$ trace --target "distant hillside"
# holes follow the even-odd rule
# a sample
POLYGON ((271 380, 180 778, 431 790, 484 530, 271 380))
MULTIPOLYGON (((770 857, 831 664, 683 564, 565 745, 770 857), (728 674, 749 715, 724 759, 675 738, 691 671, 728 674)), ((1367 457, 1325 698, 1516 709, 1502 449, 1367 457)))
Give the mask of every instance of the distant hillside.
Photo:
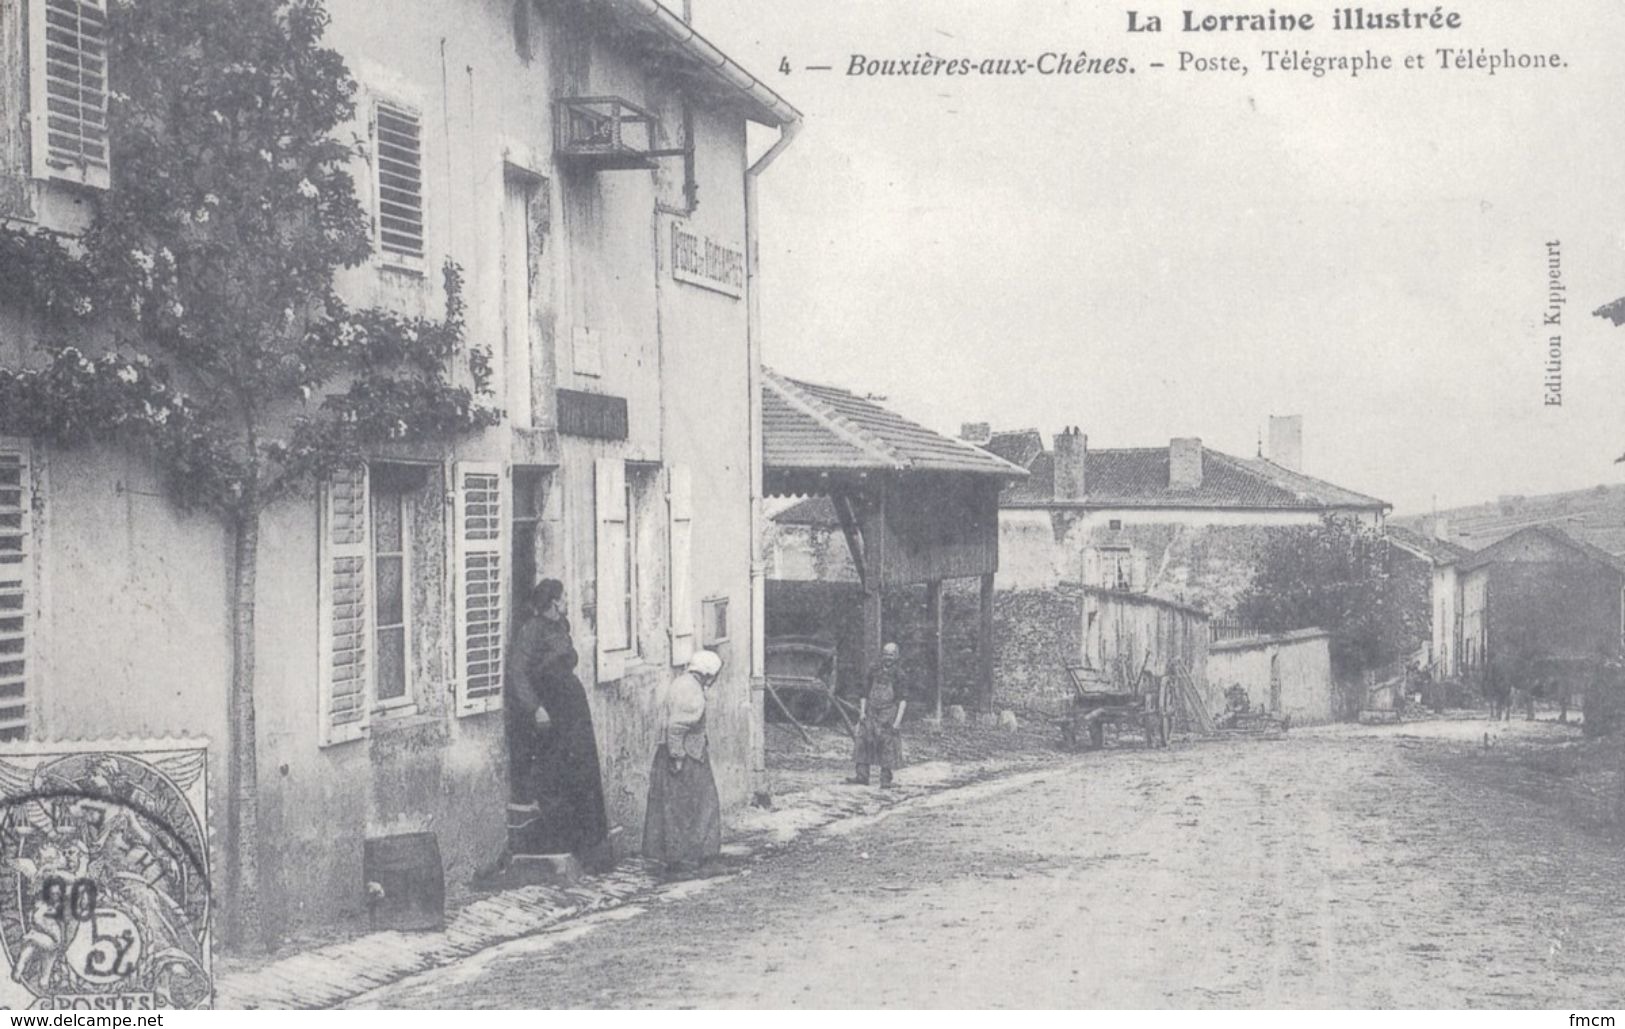
MULTIPOLYGON (((1533 525, 1552 525, 1615 555, 1625 556, 1625 485, 1600 485, 1587 490, 1534 496, 1504 496, 1497 502, 1439 511, 1448 528, 1448 539, 1470 549, 1482 549, 1519 530, 1533 525)), ((1433 515, 1413 515, 1389 519, 1393 524, 1431 535, 1433 515)))

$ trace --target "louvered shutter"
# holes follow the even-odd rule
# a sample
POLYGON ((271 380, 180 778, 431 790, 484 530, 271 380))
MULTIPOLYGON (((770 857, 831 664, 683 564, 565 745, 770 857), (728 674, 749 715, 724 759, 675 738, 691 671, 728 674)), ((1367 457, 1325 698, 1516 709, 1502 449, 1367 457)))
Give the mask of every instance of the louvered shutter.
POLYGON ((361 738, 368 733, 370 717, 371 648, 368 579, 368 471, 365 466, 335 471, 322 490, 319 605, 322 633, 319 743, 326 746, 361 738))
POLYGON ((405 260, 410 263, 421 261, 425 253, 425 220, 422 130, 420 114, 406 107, 381 102, 375 105, 374 124, 377 192, 376 196, 377 240, 379 248, 388 258, 405 260))
POLYGON ((62 179, 104 189, 110 185, 110 162, 107 113, 108 94, 107 63, 108 24, 105 0, 32 0, 29 7, 31 144, 33 172, 36 177, 62 179))
POLYGON ((626 652, 630 646, 626 610, 628 595, 629 525, 624 461, 614 458, 600 458, 595 464, 596 578, 597 679, 600 683, 617 680, 623 676, 626 652))
POLYGON ((670 616, 671 664, 684 664, 692 655, 694 648, 692 585, 692 504, 690 471, 686 466, 674 465, 668 469, 670 616))
POLYGON ((0 741, 26 739, 28 727, 28 684, 34 658, 29 647, 31 556, 31 486, 26 455, 20 452, 0 450, 0 741))
POLYGON ((458 715, 469 715, 499 708, 502 702, 506 621, 505 544, 502 466, 493 463, 461 462, 455 468, 455 523, 454 527, 456 646, 456 706, 458 715))

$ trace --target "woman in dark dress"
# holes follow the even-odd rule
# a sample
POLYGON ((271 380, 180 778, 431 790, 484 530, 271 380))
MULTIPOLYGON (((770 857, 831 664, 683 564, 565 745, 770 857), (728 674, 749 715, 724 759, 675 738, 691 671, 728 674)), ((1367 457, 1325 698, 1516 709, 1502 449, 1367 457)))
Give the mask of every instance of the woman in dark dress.
POLYGON ((512 834, 511 848, 515 853, 582 854, 593 851, 607 838, 607 827, 600 768, 587 694, 574 670, 578 660, 562 600, 563 586, 558 580, 545 579, 533 589, 515 637, 513 673, 508 676, 508 724, 515 809, 533 808, 534 815, 512 834))

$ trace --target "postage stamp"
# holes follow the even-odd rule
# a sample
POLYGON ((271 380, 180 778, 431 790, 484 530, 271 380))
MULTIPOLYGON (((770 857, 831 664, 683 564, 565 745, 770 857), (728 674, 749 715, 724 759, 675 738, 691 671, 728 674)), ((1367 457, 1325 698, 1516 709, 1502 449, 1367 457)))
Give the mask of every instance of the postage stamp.
POLYGON ((0 954, 6 965, 0 984, 0 1007, 68 1010, 138 1010, 206 1008, 212 1005, 210 916, 211 894, 206 827, 207 746, 189 740, 16 745, 0 748, 0 954))

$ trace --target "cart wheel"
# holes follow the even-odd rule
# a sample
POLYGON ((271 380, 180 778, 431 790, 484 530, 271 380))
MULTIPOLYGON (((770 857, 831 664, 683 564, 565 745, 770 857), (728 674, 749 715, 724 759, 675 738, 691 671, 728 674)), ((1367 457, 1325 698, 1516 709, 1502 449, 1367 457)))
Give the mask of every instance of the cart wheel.
POLYGON ((829 694, 819 691, 802 689, 794 691, 788 699, 786 705, 794 718, 803 725, 821 725, 830 714, 832 703, 829 694))

